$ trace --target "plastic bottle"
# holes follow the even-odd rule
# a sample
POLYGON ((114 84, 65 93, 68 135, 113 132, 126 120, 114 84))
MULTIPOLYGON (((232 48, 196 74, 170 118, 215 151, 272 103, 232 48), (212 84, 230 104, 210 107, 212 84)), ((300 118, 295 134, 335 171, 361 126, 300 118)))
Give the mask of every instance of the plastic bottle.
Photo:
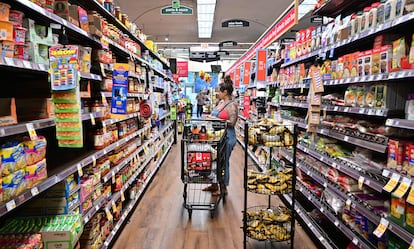
POLYGON ((377 23, 377 16, 378 6, 381 4, 378 2, 371 4, 371 9, 369 13, 368 24, 368 29, 372 29, 376 27, 377 23))
POLYGON ((380 3, 377 8, 377 24, 379 25, 384 23, 385 6, 385 2, 387 1, 384 0, 382 0, 378 3, 380 3))
POLYGON ((396 10, 396 0, 389 0, 385 3, 384 10, 384 22, 386 22, 395 18, 396 10))
POLYGON ((371 9, 371 7, 365 7, 363 11, 363 13, 361 19, 360 28, 360 32, 363 32, 367 30, 368 28, 369 20, 369 16, 371 9))
POLYGON ((402 16, 403 14, 406 3, 406 0, 396 0, 396 4, 395 17, 397 18, 402 16))

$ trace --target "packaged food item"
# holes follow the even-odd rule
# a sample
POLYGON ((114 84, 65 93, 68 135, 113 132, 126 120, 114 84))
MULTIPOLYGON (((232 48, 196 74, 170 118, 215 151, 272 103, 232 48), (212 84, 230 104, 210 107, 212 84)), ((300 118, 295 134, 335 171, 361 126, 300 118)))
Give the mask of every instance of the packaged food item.
POLYGON ((28 165, 32 165, 44 159, 46 155, 46 149, 47 143, 46 138, 42 136, 38 136, 38 138, 32 141, 29 137, 25 137, 23 140, 24 156, 25 154, 27 166, 28 165))
POLYGON ((405 220, 406 202, 406 200, 403 196, 402 198, 398 197, 393 194, 392 193, 391 197, 390 216, 393 221, 402 226, 405 220))
POLYGON ((356 89, 356 106, 363 107, 365 106, 365 90, 364 86, 358 86, 356 89))
POLYGON ((2 185, 3 191, 3 201, 6 202, 13 198, 14 197, 20 195, 26 188, 25 174, 25 170, 18 170, 6 176, 3 176, 3 181, 2 185))
POLYGON ((401 170, 403 164, 404 156, 404 142, 402 141, 390 139, 388 143, 388 152, 387 167, 393 169, 401 170))
POLYGON ((414 205, 411 204, 407 202, 406 205, 405 223, 406 225, 407 230, 409 230, 412 234, 414 231, 414 205))
POLYGON ((26 165, 26 161, 24 153, 23 145, 20 142, 16 141, 9 141, 11 142, 7 142, 1 146, 0 147, 1 162, 3 171, 2 172, 3 176, 8 175, 16 171, 23 169, 26 165))
POLYGON ((405 50, 405 39, 404 37, 400 37, 402 38, 396 40, 391 44, 393 44, 392 59, 391 70, 394 71, 400 70, 401 66, 401 58, 405 56, 406 51, 405 50))
POLYGON ((358 55, 358 76, 363 76, 364 74, 364 52, 360 52, 358 55))
POLYGON ((375 103, 375 89, 376 89, 374 85, 370 85, 372 86, 368 86, 367 89, 365 97, 365 105, 369 107, 373 107, 375 103))
POLYGON ((392 46, 390 45, 385 45, 381 47, 380 56, 380 73, 388 73, 390 70, 391 64, 392 46))
POLYGON ((377 9, 380 4, 381 3, 377 2, 371 5, 371 8, 368 17, 368 29, 372 29, 376 27, 377 23, 377 13, 378 9, 377 9))
POLYGON ((385 4, 386 0, 382 0, 379 3, 378 7, 377 5, 377 24, 379 25, 384 23, 385 6, 385 4))
POLYGON ((21 27, 23 22, 24 13, 20 11, 16 10, 10 10, 9 17, 9 21, 12 22, 14 27, 21 27))
POLYGON ((395 18, 396 10, 396 0, 388 0, 385 2, 384 9, 384 22, 386 22, 395 18))
POLYGON ((9 21, 10 7, 10 5, 2 2, 0 2, 0 21, 9 21))
POLYGON ((372 63, 371 72, 372 74, 376 74, 380 73, 381 55, 381 48, 379 47, 372 49, 372 63))
POLYGON ((410 48, 408 61, 410 64, 414 64, 414 35, 413 33, 412 38, 411 44, 410 48))
POLYGON ((372 50, 368 50, 364 52, 364 75, 371 75, 372 61, 372 50))
POLYGON ((381 108, 385 108, 386 106, 386 93, 387 85, 385 84, 378 84, 376 85, 375 98, 375 106, 373 107, 381 108))
POLYGON ((26 180, 27 188, 31 188, 35 186, 47 178, 47 174, 46 159, 44 159, 30 166, 26 166, 25 170, 26 174, 25 178, 26 180))
POLYGON ((351 86, 350 88, 349 86, 345 93, 344 99, 345 103, 345 106, 351 106, 355 107, 356 105, 356 101, 357 97, 356 90, 354 86, 351 86))
POLYGON ((406 0, 396 0, 395 19, 396 18, 401 17, 403 15, 406 3, 406 0))

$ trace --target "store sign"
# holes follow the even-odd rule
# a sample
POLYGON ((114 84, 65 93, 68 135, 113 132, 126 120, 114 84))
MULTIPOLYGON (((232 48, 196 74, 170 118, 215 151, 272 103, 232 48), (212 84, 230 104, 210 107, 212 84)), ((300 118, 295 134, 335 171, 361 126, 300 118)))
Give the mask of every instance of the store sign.
POLYGON ((127 112, 127 103, 128 83, 129 65, 125 63, 115 63, 114 68, 113 75, 112 80, 113 78, 112 96, 111 109, 111 114, 118 115, 125 115, 127 112))
POLYGON ((254 57, 257 49, 269 47, 268 46, 272 43, 287 31, 297 24, 297 6, 293 3, 290 8, 283 14, 281 16, 265 33, 261 36, 251 48, 228 69, 228 72, 230 72, 241 65, 244 62, 254 57))
POLYGON ((177 75, 180 77, 187 77, 188 75, 188 61, 177 61, 176 65, 177 71, 177 75))
POLYGON ((249 22, 244 20, 234 19, 230 20, 229 20, 222 22, 222 27, 230 28, 243 27, 249 27, 249 22))
POLYGON ((192 61, 204 62, 211 62, 215 61, 220 60, 220 56, 214 52, 191 52, 190 55, 189 59, 192 61))
POLYGON ((243 84, 248 85, 250 84, 251 74, 251 61, 248 61, 244 63, 243 78, 243 84))
POLYGON ((285 44, 290 44, 296 40, 295 38, 284 38, 282 39, 281 40, 281 44, 287 45, 285 44))
POLYGON ((182 5, 180 5, 179 8, 173 8, 172 6, 168 6, 161 8, 161 15, 192 15, 193 13, 193 9, 189 7, 182 5))
POLYGON ((218 56, 228 56, 229 54, 229 52, 228 51, 220 50, 222 51, 217 51, 214 53, 218 56))
POLYGON ((250 106, 250 96, 244 96, 243 103, 243 114, 245 118, 249 118, 250 106))
POLYGON ((323 22, 323 17, 319 16, 314 16, 316 17, 311 17, 311 23, 318 23, 318 24, 323 22))
POLYGON ((266 81, 267 65, 266 67, 267 59, 267 49, 259 49, 258 51, 257 49, 256 63, 257 61, 256 74, 256 79, 255 77, 256 82, 264 82, 266 81))
POLYGON ((239 87, 240 85, 240 76, 241 72, 240 67, 236 69, 235 74, 235 78, 234 83, 235 87, 239 87))
POLYGON ((230 47, 237 46, 238 43, 235 41, 224 41, 219 43, 219 47, 230 47))

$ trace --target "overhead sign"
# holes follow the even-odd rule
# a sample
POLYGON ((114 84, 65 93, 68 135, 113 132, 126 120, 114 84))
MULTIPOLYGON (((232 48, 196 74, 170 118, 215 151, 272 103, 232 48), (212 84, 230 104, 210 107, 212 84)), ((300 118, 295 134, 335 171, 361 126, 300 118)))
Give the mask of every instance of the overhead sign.
POLYGON ((256 76, 255 78, 256 82, 264 82, 266 81, 267 71, 267 64, 266 66, 267 60, 267 50, 265 49, 259 49, 258 51, 257 49, 256 64, 257 62, 256 72, 256 76))
POLYGON ((311 17, 311 23, 322 23, 323 21, 323 17, 319 16, 314 16, 316 17, 311 17))
POLYGON ((237 46, 237 42, 235 41, 224 41, 219 43, 219 47, 228 47, 237 46))
POLYGON ((243 84, 247 84, 246 85, 250 84, 251 74, 250 76, 251 72, 251 61, 247 61, 244 63, 243 78, 243 84))
POLYGON ((261 48, 265 48, 267 47, 287 31, 297 24, 298 16, 296 1, 277 19, 272 26, 268 28, 266 32, 260 37, 252 47, 227 70, 227 72, 232 72, 235 68, 239 67, 242 63, 254 57, 257 49, 261 48))
POLYGON ((240 85, 240 76, 241 72, 240 67, 236 69, 234 83, 235 87, 239 87, 240 85))
POLYGON ((243 27, 249 27, 249 22, 244 20, 234 19, 230 20, 229 20, 222 22, 222 27, 230 28, 243 27))
POLYGON ((189 7, 182 5, 181 5, 177 8, 173 8, 172 6, 168 6, 161 8, 161 15, 192 15, 193 13, 193 9, 189 7))
POLYGON ((217 55, 216 52, 190 52, 190 56, 189 59, 193 61, 204 62, 210 62, 220 60, 220 55, 217 55))
POLYGON ((281 38, 281 43, 284 44, 289 44, 295 41, 297 39, 293 38, 283 38, 282 40, 281 38))
POLYGON ((177 69, 177 75, 180 77, 188 77, 188 61, 177 61, 176 65, 177 69))
POLYGON ((216 51, 215 54, 219 56, 225 56, 229 55, 229 52, 227 51, 222 50, 220 51, 216 51))

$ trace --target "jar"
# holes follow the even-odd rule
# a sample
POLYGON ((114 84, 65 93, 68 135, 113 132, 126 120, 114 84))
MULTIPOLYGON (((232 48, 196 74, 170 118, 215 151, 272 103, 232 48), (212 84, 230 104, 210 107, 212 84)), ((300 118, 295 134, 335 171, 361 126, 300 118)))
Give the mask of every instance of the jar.
POLYGON ((93 140, 94 149, 99 150, 105 148, 105 139, 104 134, 105 136, 103 129, 97 129, 93 132, 92 136, 93 140))
POLYGON ((396 8, 396 0, 389 0, 385 3, 384 10, 384 22, 386 22, 395 18, 396 8))
POLYGON ((379 4, 377 8, 377 24, 379 25, 384 23, 385 3, 386 1, 385 0, 381 0, 379 3, 379 4))
POLYGON ((111 137, 111 143, 113 143, 117 141, 118 139, 118 129, 116 124, 113 124, 110 126, 111 134, 112 132, 111 137))
POLYGON ((125 122, 124 121, 119 123, 118 124, 118 137, 122 139, 125 135, 126 137, 126 129, 127 127, 125 122))
POLYGON ((369 19, 369 15, 371 10, 371 7, 365 7, 363 10, 363 14, 361 20, 360 32, 363 32, 367 30, 368 28, 369 19))
POLYGON ((369 13, 368 22, 368 29, 372 29, 376 27, 377 23, 377 13, 378 9, 377 9, 380 4, 381 3, 377 2, 371 5, 371 9, 369 13))

